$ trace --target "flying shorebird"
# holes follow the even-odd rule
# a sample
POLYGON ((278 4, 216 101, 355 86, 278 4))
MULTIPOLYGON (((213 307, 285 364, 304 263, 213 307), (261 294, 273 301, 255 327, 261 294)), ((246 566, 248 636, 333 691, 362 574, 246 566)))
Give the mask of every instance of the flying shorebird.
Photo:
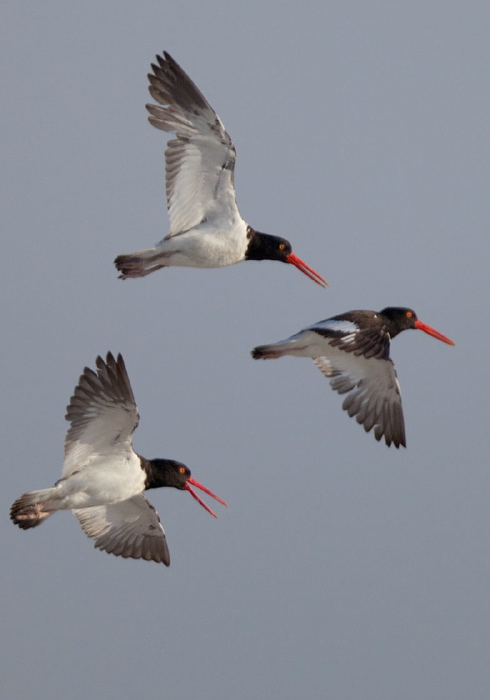
POLYGON ((61 479, 51 488, 25 493, 13 503, 10 513, 12 521, 23 530, 38 526, 57 510, 72 510, 87 535, 95 539, 95 547, 118 556, 149 560, 169 565, 170 559, 164 531, 156 511, 143 495, 144 490, 166 486, 188 491, 208 512, 217 517, 189 485, 195 486, 225 505, 223 501, 193 478, 188 467, 181 463, 170 459, 146 459, 133 451, 132 435, 138 424, 139 417, 133 393, 122 356, 118 354, 117 361, 109 352, 105 361, 99 356, 96 360, 97 372, 85 367, 67 409, 66 419, 71 425, 65 439, 65 455, 61 479))
POLYGON ((400 389, 394 365, 390 357, 390 340, 406 329, 419 329, 450 345, 454 345, 453 341, 419 320, 412 309, 388 306, 380 312, 361 310, 350 311, 319 322, 308 327, 283 341, 254 348, 251 354, 254 359, 274 359, 287 355, 313 358, 315 364, 330 381, 331 387, 340 394, 348 394, 341 407, 369 432, 374 426, 374 436, 379 441, 384 435, 386 444, 406 447, 405 430, 400 389))
POLYGON ((143 277, 166 266, 213 268, 230 265, 246 260, 276 260, 293 265, 321 286, 328 285, 324 279, 292 252, 291 244, 286 239, 256 231, 241 218, 236 204, 234 184, 235 148, 222 122, 195 84, 168 53, 164 52, 163 57, 157 56, 158 65, 152 64, 153 74, 148 74, 150 95, 163 107, 151 104, 145 106, 151 115, 148 120, 155 127, 166 132, 175 132, 176 138, 169 141, 166 153, 166 185, 167 205, 170 221, 170 233, 154 247, 117 257, 114 261, 122 279, 143 277))

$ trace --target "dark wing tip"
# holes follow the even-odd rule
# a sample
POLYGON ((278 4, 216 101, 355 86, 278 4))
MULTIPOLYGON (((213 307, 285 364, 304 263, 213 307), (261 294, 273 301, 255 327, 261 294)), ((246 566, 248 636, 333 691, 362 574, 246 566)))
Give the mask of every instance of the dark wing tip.
MULTIPOLYGON (((384 435, 386 444, 389 448, 393 444, 396 449, 400 449, 400 446, 406 448, 406 443, 405 436, 399 437, 394 436, 390 438, 389 436, 384 435)), ((383 433, 375 435, 376 440, 380 441, 383 436, 383 433)))
POLYGON ((121 401, 129 401, 136 406, 135 400, 131 385, 122 354, 118 353, 116 358, 109 350, 104 361, 103 356, 97 355, 95 362, 97 372, 89 367, 84 367, 66 410, 65 419, 70 422, 73 417, 73 409, 75 405, 86 402, 91 395, 100 394, 112 396, 118 404, 121 401))
POLYGON ((121 549, 118 547, 112 547, 98 540, 94 542, 94 548, 112 555, 127 559, 150 561, 154 561, 156 563, 161 563, 168 567, 170 566, 170 557, 167 545, 154 551, 150 549, 143 554, 135 553, 130 550, 121 549))

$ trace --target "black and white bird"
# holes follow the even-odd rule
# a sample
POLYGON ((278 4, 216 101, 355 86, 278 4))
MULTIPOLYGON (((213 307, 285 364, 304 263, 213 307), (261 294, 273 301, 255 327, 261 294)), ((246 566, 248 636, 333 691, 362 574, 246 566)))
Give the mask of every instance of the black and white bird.
POLYGON ((397 307, 388 307, 379 312, 360 310, 350 311, 316 323, 284 340, 273 344, 259 346, 253 349, 251 354, 254 359, 274 359, 287 355, 313 358, 315 364, 330 381, 331 387, 340 394, 348 394, 342 405, 343 409, 369 432, 374 426, 374 436, 378 441, 384 436, 387 445, 406 446, 405 430, 400 389, 394 365, 390 357, 390 340, 403 331, 409 329, 419 329, 450 345, 454 345, 453 341, 419 320, 413 309, 397 307))
POLYGON ((155 127, 166 132, 175 132, 176 138, 169 141, 165 154, 167 206, 170 220, 170 233, 154 247, 117 257, 114 261, 122 279, 143 277, 166 266, 213 268, 230 265, 247 260, 275 260, 291 264, 322 286, 328 285, 324 279, 292 252, 291 244, 285 239, 256 231, 243 220, 237 208, 234 185, 235 148, 222 122, 195 84, 168 53, 164 52, 163 57, 157 56, 158 65, 152 64, 153 73, 148 75, 151 95, 162 107, 151 104, 146 106, 150 114, 149 121, 155 127))
POLYGON ((87 535, 95 540, 95 547, 118 556, 149 560, 169 565, 170 559, 164 531, 156 511, 143 495, 144 490, 166 486, 188 491, 208 512, 217 517, 190 486, 195 486, 225 505, 223 501, 193 478, 188 467, 181 463, 170 459, 145 459, 132 449, 132 435, 138 424, 139 417, 133 393, 122 356, 118 355, 117 360, 109 352, 105 361, 99 356, 96 360, 97 371, 85 368, 67 408, 66 420, 71 424, 65 439, 65 454, 61 479, 51 488, 25 493, 12 504, 10 515, 14 523, 23 529, 36 527, 57 510, 72 510, 87 535))

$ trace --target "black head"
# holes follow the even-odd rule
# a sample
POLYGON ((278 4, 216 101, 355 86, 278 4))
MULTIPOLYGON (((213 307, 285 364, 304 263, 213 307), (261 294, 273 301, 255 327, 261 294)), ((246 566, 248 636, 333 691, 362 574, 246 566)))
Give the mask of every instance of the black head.
POLYGON ((210 509, 191 487, 191 484, 203 491, 225 506, 227 505, 225 502, 208 489, 194 479, 191 475, 190 469, 182 463, 173 460, 163 459, 158 459, 146 460, 140 456, 142 467, 147 473, 145 490, 162 487, 172 487, 182 490, 187 490, 212 516, 217 517, 215 513, 210 509))
POLYGON ((245 257, 249 260, 274 260, 286 263, 288 262, 287 258, 292 252, 291 244, 286 239, 268 234, 263 233, 256 231, 249 227, 248 234, 249 243, 245 257))
POLYGON ((247 236, 249 241, 245 257, 246 260, 270 260, 279 261, 293 265, 314 281, 321 286, 327 286, 327 282, 314 270, 292 252, 292 247, 288 240, 280 237, 267 234, 256 231, 249 226, 247 232, 247 236))
POLYGON ((395 337, 399 333, 410 328, 415 328, 415 323, 418 319, 416 314, 412 309, 403 307, 387 307, 380 312, 380 315, 386 318, 388 322, 387 324, 391 338, 395 337))
POLYGON ((147 474, 147 482, 146 489, 165 487, 173 487, 178 489, 185 490, 187 481, 191 476, 191 470, 185 465, 177 461, 166 459, 158 459, 146 460, 145 470, 147 474))
POLYGON ((401 332, 407 329, 418 329, 450 345, 454 345, 454 342, 431 327, 419 320, 416 314, 412 309, 403 307, 387 307, 379 313, 387 319, 387 329, 392 339, 401 332))

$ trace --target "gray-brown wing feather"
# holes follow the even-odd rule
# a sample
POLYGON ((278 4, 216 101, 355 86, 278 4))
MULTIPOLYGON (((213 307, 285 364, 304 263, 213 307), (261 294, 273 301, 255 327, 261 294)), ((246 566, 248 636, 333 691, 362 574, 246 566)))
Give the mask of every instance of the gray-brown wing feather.
POLYGON ((380 440, 383 436, 388 447, 393 443, 397 448, 401 445, 406 446, 405 430, 400 388, 392 359, 360 358, 342 351, 335 357, 319 357, 314 360, 315 365, 329 378, 332 388, 340 394, 347 394, 341 406, 351 417, 355 417, 367 432, 374 428, 375 439, 380 440))
POLYGON ((97 371, 85 368, 68 406, 65 418, 71 423, 65 439, 65 459, 61 476, 66 477, 76 469, 82 468, 93 454, 105 455, 131 453, 132 435, 138 424, 139 418, 133 393, 122 356, 118 355, 117 359, 109 352, 105 361, 99 356, 96 360, 97 371))
POLYGON ((86 535, 96 540, 94 546, 109 553, 126 558, 151 560, 168 566, 170 562, 169 552, 164 531, 156 511, 143 495, 138 495, 126 500, 114 504, 74 510, 74 513, 86 535))
POLYGON ((164 52, 164 58, 157 56, 158 65, 152 64, 153 74, 148 75, 150 83, 149 91, 153 98, 164 107, 148 104, 147 109, 150 113, 149 121, 155 127, 164 131, 174 131, 177 138, 169 142, 166 152, 166 194, 171 228, 169 237, 186 231, 212 216, 215 208, 218 212, 223 204, 236 209, 233 174, 236 157, 235 148, 220 119, 193 82, 168 53, 164 52))

